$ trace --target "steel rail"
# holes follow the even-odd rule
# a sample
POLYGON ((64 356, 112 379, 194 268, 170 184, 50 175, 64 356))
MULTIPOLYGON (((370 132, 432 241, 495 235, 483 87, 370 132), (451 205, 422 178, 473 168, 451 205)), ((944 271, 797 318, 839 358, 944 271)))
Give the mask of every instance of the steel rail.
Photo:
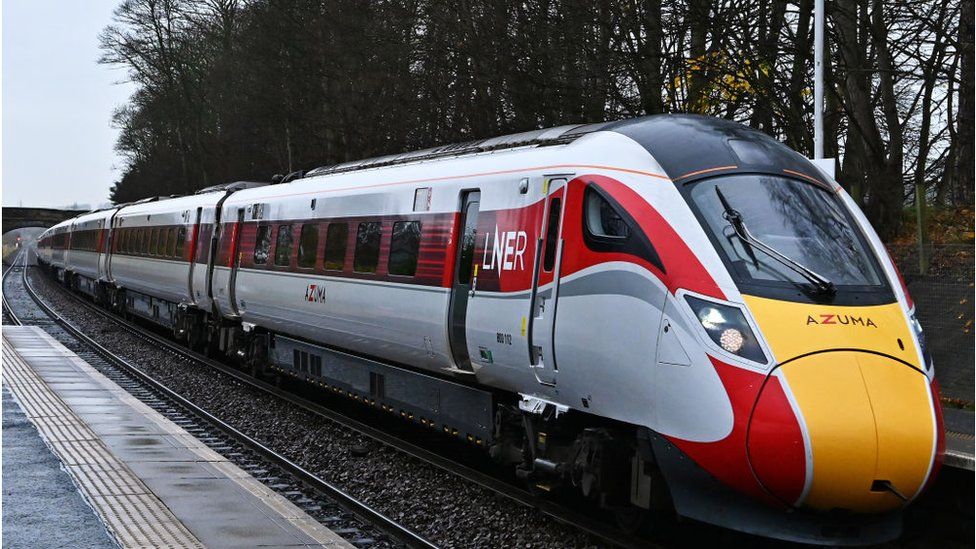
POLYGON ((337 411, 299 396, 197 352, 152 331, 122 318, 115 313, 102 308, 74 293, 59 287, 63 293, 85 308, 110 320, 127 332, 146 341, 164 348, 184 359, 189 359, 209 367, 253 388, 271 395, 368 438, 489 490, 494 493, 528 507, 534 508, 553 519, 616 546, 628 548, 654 549, 661 546, 607 528, 605 524, 586 515, 537 496, 526 490, 511 483, 458 462, 337 411))
MULTIPOLYGON (((28 294, 40 309, 72 336, 88 346, 106 361, 130 374, 214 426, 221 431, 298 478, 314 489, 335 500, 338 504, 402 543, 410 547, 432 549, 437 546, 411 530, 386 516, 282 455, 208 412, 128 362, 97 342, 59 314, 36 293, 28 278, 26 265, 22 270, 23 285, 28 294)), ((7 311, 12 321, 21 323, 11 309, 7 311)), ((5 308, 10 306, 4 298, 5 308)), ((4 281, 8 273, 4 273, 4 281)))
MULTIPOLYGON (((21 322, 14 312, 12 307, 9 303, 7 297, 7 293, 2 290, 5 285, 7 277, 14 269, 21 256, 24 252, 20 251, 16 255, 3 272, 2 279, 0 279, 0 293, 2 293, 2 309, 3 313, 9 320, 11 325, 18 326, 22 324, 21 322)), ((24 262, 26 265, 26 260, 24 262)))

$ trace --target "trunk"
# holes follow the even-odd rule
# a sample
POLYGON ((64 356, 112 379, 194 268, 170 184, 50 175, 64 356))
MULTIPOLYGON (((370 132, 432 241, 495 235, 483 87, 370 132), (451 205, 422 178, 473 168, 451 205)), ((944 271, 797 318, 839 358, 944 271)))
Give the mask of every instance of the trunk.
MULTIPOLYGON (((863 196, 865 212, 883 238, 892 236, 899 226, 903 203, 902 170, 902 136, 893 89, 892 68, 886 42, 883 7, 880 1, 873 0, 871 14, 866 13, 866 7, 860 0, 837 0, 833 14, 839 57, 843 64, 844 78, 842 92, 849 116, 848 133, 858 134, 864 149, 860 157, 865 191, 863 196), (863 56, 872 46, 877 53, 879 93, 889 141, 885 142, 874 111, 869 75, 874 72, 863 56)), ((849 162, 845 159, 845 177, 856 175, 846 168, 849 162)), ((848 143, 854 137, 849 134, 848 143)))
POLYGON ((645 40, 641 45, 640 55, 643 80, 646 84, 641 92, 641 98, 645 114, 656 114, 664 112, 663 94, 664 82, 662 71, 662 57, 663 35, 661 0, 644 0, 642 14, 642 24, 645 36, 645 40))
POLYGON ((691 67, 688 71, 688 83, 687 110, 691 112, 704 113, 707 105, 704 97, 705 89, 708 78, 708 61, 705 57, 706 51, 706 41, 708 25, 709 5, 708 0, 690 0, 688 19, 690 30, 690 45, 689 54, 691 67))
POLYGON ((887 152, 878 157, 878 162, 882 167, 883 179, 877 182, 879 192, 880 222, 879 233, 887 237, 894 237, 900 227, 904 202, 903 162, 904 158, 904 142, 897 101, 894 88, 894 67, 888 44, 888 35, 885 17, 885 6, 883 0, 873 0, 871 23, 872 39, 877 55, 879 88, 882 110, 888 137, 887 152))
POLYGON ((914 182, 917 241, 919 252, 919 272, 923 275, 927 273, 928 262, 926 258, 925 247, 928 242, 926 209, 927 193, 926 175, 930 150, 933 92, 939 80, 938 72, 943 65, 945 50, 944 22, 946 5, 942 4, 940 11, 930 54, 923 67, 923 84, 920 117, 921 121, 918 137, 918 148, 916 166, 913 176, 914 182))
MULTIPOLYGON (((811 25, 813 6, 813 0, 800 0, 798 8, 798 16, 795 39, 793 50, 793 58, 788 89, 787 102, 785 131, 788 145, 797 150, 803 152, 812 153, 811 127, 806 116, 808 111, 803 92, 810 82, 807 71, 808 63, 812 66, 811 25)), ((825 89, 830 81, 825 73, 825 89)))
POLYGON ((776 57, 779 51, 778 40, 783 27, 786 8, 786 2, 782 0, 773 0, 769 7, 770 11, 768 22, 760 28, 758 55, 759 65, 755 80, 756 96, 751 125, 768 133, 773 133, 773 106, 777 101, 773 78, 776 57))
POLYGON ((973 0, 962 0, 961 5, 961 15, 958 28, 958 48, 960 59, 960 73, 958 101, 956 140, 956 156, 954 165, 949 165, 954 171, 955 184, 954 201, 957 205, 971 206, 974 200, 974 137, 974 106, 974 65, 973 61, 974 51, 974 4, 973 0))

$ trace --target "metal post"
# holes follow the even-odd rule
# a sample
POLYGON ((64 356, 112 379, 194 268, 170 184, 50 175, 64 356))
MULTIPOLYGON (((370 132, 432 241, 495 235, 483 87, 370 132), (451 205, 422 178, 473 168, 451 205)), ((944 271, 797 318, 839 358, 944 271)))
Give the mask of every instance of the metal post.
POLYGON ((924 184, 915 184, 915 191, 916 197, 915 204, 917 224, 916 236, 918 243, 918 259, 919 275, 927 275, 928 262, 926 256, 925 243, 926 237, 925 214, 925 188, 924 184))
POLYGON ((823 159, 823 61, 824 39, 824 22, 825 18, 824 7, 824 0, 815 0, 814 13, 814 98, 814 159, 823 159))

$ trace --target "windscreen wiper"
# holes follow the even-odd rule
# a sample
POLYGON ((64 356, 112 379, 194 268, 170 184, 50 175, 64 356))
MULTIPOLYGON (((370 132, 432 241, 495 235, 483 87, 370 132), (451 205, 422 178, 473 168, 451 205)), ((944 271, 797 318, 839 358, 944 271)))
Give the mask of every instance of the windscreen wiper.
POLYGON ((729 222, 738 237, 744 242, 764 252, 772 258, 810 281, 817 292, 830 295, 836 294, 836 287, 830 280, 788 257, 754 237, 749 231, 740 213, 732 207, 718 186, 715 186, 716 193, 724 209, 723 217, 729 222))

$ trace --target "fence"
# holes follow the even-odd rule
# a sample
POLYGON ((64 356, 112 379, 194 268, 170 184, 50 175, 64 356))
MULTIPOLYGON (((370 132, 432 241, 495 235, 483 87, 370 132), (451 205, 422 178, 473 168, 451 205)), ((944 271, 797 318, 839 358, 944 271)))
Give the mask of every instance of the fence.
POLYGON ((903 276, 916 306, 917 315, 926 335, 927 345, 933 357, 943 396, 971 406, 974 401, 974 312, 974 246, 970 244, 929 245, 920 251, 918 245, 888 245, 889 249, 903 276), (919 257, 921 251, 925 262, 920 264, 919 257))

